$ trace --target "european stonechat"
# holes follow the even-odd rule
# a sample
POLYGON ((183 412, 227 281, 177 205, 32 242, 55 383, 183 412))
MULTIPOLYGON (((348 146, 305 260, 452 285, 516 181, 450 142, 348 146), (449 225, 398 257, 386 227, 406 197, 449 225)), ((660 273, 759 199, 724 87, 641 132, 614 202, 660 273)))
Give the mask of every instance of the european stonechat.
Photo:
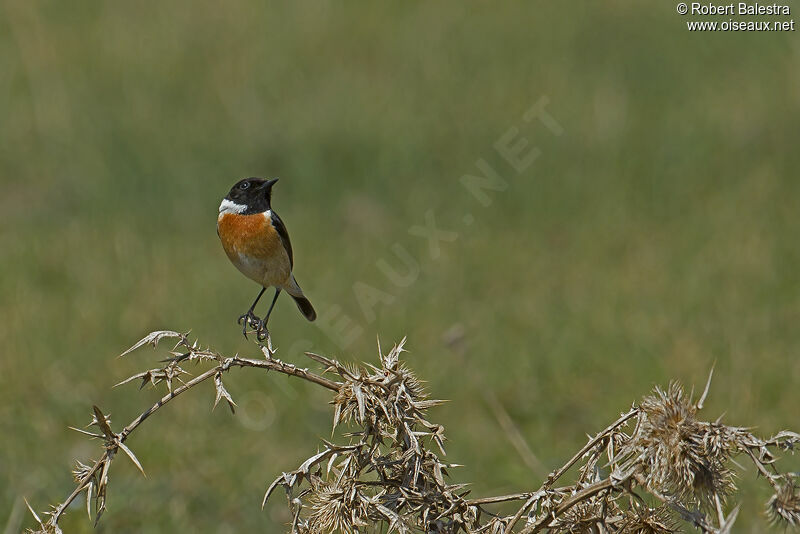
POLYGON ((293 265, 293 253, 286 227, 271 207, 272 188, 279 179, 246 178, 236 183, 219 205, 217 232, 228 258, 245 275, 263 287, 247 312, 238 318, 239 324, 243 324, 243 333, 246 338, 248 325, 254 327, 259 341, 268 338, 267 322, 279 295, 283 289, 291 296, 306 319, 313 322, 316 318, 316 313, 311 303, 305 296, 292 273, 293 265), (264 319, 259 319, 254 313, 255 306, 268 287, 275 287, 275 295, 264 319))

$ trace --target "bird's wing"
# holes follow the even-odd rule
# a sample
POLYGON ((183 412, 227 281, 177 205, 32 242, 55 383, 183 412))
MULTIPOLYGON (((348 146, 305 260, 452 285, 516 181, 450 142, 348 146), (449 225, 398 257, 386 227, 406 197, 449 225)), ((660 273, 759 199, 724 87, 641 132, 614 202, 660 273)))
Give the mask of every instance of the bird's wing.
POLYGON ((271 215, 271 221, 278 234, 283 245, 288 255, 291 267, 293 268, 293 253, 291 244, 287 230, 283 222, 274 210, 271 215))

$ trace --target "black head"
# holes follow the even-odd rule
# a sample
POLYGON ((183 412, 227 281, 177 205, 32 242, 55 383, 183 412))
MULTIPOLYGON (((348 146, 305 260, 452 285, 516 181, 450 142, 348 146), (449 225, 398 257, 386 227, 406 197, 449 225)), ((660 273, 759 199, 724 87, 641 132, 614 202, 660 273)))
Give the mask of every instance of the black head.
POLYGON ((236 183, 231 189, 225 199, 235 205, 230 207, 232 211, 236 211, 243 214, 249 214, 260 213, 269 210, 271 198, 272 188, 278 179, 267 180, 258 178, 246 178, 236 183))

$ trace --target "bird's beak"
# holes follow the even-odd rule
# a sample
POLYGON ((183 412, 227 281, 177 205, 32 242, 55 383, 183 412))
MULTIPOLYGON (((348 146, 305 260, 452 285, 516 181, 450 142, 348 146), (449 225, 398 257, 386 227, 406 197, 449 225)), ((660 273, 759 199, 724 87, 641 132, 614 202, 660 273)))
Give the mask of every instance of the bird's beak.
POLYGON ((265 181, 261 187, 262 190, 269 191, 273 187, 275 183, 277 183, 279 179, 275 178, 270 180, 265 181))

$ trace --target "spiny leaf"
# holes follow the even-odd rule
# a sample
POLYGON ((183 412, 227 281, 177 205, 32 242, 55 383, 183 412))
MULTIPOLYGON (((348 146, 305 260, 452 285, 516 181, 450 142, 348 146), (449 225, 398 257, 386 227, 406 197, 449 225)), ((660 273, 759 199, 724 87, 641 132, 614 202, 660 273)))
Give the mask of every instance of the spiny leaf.
POLYGON ((146 473, 145 473, 141 464, 138 459, 134 454, 123 442, 118 440, 117 444, 127 455, 140 471, 142 475, 146 477, 146 473))
POLYGON ((29 503, 26 498, 24 500, 27 507, 30 512, 42 528, 44 528, 44 524, 40 518, 34 510, 29 503))
POLYGON ((89 481, 86 486, 86 490, 87 494, 86 499, 86 505, 87 515, 91 521, 91 506, 93 489, 94 483, 93 481, 89 481))
POLYGON ((93 438, 104 438, 104 435, 91 432, 89 432, 85 430, 70 426, 68 428, 75 431, 92 437, 93 438))
POLYGON ((101 429, 105 436, 107 440, 112 441, 116 440, 116 436, 109 425, 106 417, 99 408, 95 405, 93 405, 93 409, 95 417, 95 421, 92 421, 101 429))
POLYGON ((216 408, 220 400, 224 398, 228 404, 230 408, 232 413, 235 413, 235 409, 236 405, 231 396, 226 389, 223 384, 220 371, 215 375, 214 380, 216 391, 216 396, 214 404, 212 410, 216 408))
POLYGON ((737 505, 731 512, 725 520, 723 524, 721 524, 717 534, 729 534, 732 532, 732 528, 737 518, 740 509, 740 505, 737 505))
POLYGON ((700 398, 695 405, 696 409, 701 410, 703 407, 706 399, 709 392, 714 371, 714 366, 712 366, 711 370, 710 370, 706 385, 704 390, 700 398))
POLYGON ((147 344, 151 344, 155 348, 160 340, 164 338, 175 338, 173 337, 182 338, 186 335, 177 332, 165 330, 166 331, 158 331, 152 332, 143 338, 120 355, 119 358, 126 355, 147 344))

